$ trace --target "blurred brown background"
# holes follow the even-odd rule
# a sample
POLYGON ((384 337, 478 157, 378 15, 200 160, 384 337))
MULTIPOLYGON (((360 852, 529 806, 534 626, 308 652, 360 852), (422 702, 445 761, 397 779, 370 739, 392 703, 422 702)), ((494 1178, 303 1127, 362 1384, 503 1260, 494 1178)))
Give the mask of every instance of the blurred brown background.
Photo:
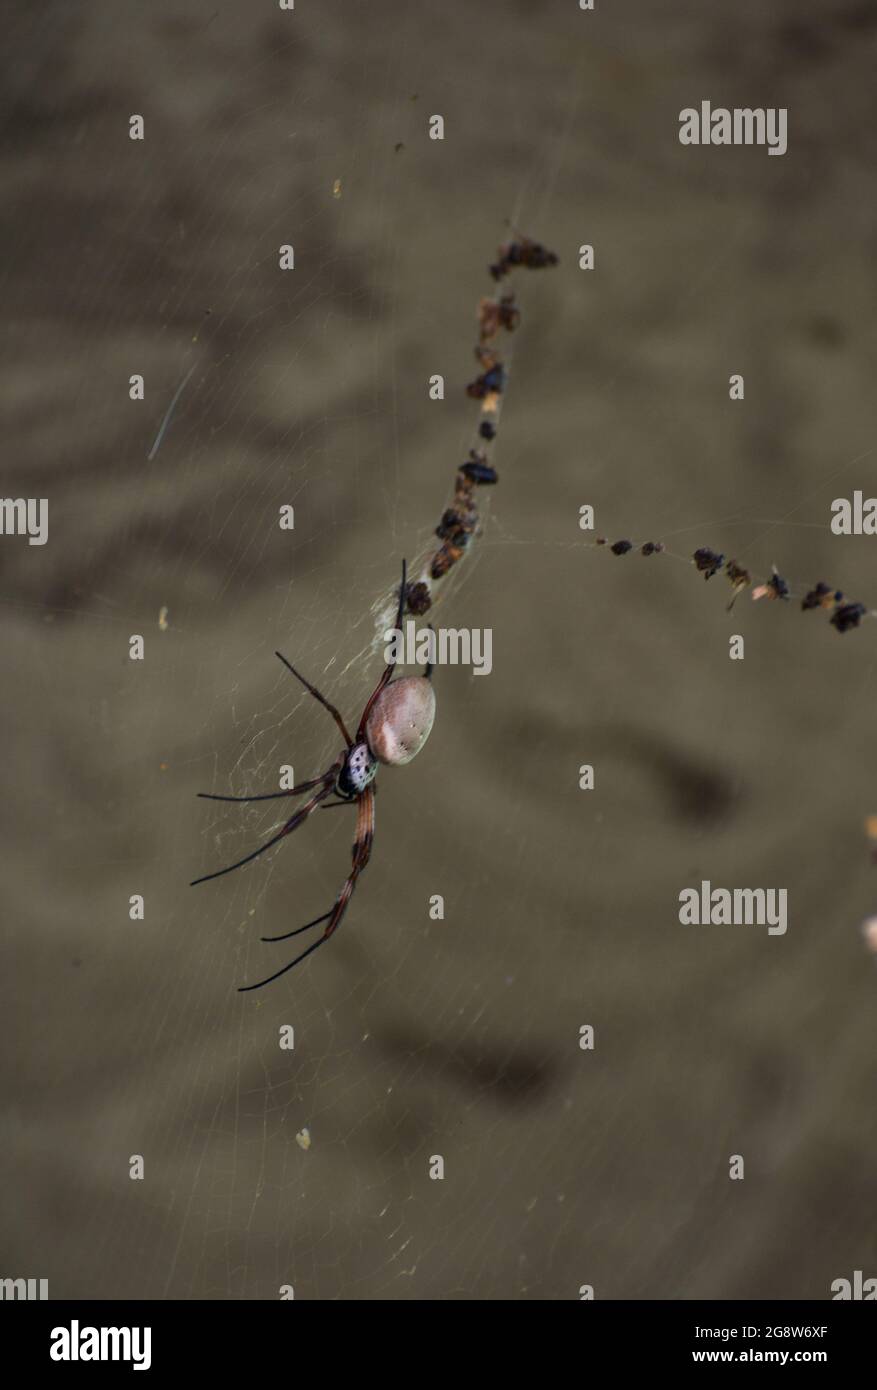
POLYGON ((582 13, 573 0, 258 4, 237 0, 55 0, 10 7, 3 64, 5 494, 49 498, 49 544, 2 539, 4 793, 2 1275, 48 1277, 52 1297, 274 1298, 289 1283, 298 1298, 571 1299, 589 1282, 599 1298, 827 1298, 833 1278, 875 1274, 875 971, 857 928, 877 900, 861 823, 877 806, 874 765, 875 624, 841 639, 823 617, 728 597, 671 557, 621 560, 582 545, 578 506, 593 502, 601 532, 664 540, 680 556, 711 543, 764 574, 774 560, 798 590, 823 577, 877 606, 874 539, 837 539, 826 529, 832 498, 875 489, 875 9, 872 3, 628 3, 582 13), (349 865, 352 815, 318 816, 267 861, 193 890, 187 881, 248 852, 277 822, 277 811, 196 802, 195 791, 271 791, 284 762, 309 777, 337 753, 335 731, 274 660, 278 644, 355 719, 379 669, 371 608, 430 537, 471 432, 474 308, 508 217, 560 253, 558 270, 517 280, 524 313, 496 458, 501 475, 486 536, 436 615, 444 624, 493 628, 494 673, 437 672, 438 724, 420 759, 381 775, 375 855, 333 944, 265 992, 235 993, 289 957, 258 941, 326 910, 349 865), (678 111, 705 98, 715 105, 789 107, 789 152, 679 146, 678 111), (700 883, 789 889, 790 931, 678 925, 678 891, 700 883), (169 402, 193 367, 159 451, 146 462, 169 402), (729 633, 745 633, 746 661, 728 661, 729 633), (445 403, 426 398, 431 373, 446 375, 445 403), (596 271, 577 269, 580 243, 595 244, 596 271), (730 373, 745 375, 745 403, 728 401, 730 373), (581 763, 595 764, 596 791, 577 790, 581 763), (295 272, 279 273, 276 250, 294 244, 295 272), (296 506, 295 533, 277 529, 282 503, 296 506), (129 375, 145 375, 146 401, 128 400, 129 375), (728 1181, 730 1154, 745 1156, 745 1182, 728 1181), (130 634, 145 636, 146 660, 128 661, 130 634), (445 116, 444 143, 426 138, 431 114, 445 116), (128 140, 130 114, 145 116, 146 140, 128 140), (578 1050, 582 1024, 595 1025, 596 1051, 578 1050), (144 1155, 145 1181, 128 1179, 129 1155, 144 1155), (445 1156, 445 1181, 429 1181, 430 1155, 445 1156), (146 895, 145 922, 127 916, 134 893, 146 895), (279 1050, 281 1025, 295 1027, 295 1052, 279 1050), (427 917, 434 893, 445 895, 445 921, 427 917))

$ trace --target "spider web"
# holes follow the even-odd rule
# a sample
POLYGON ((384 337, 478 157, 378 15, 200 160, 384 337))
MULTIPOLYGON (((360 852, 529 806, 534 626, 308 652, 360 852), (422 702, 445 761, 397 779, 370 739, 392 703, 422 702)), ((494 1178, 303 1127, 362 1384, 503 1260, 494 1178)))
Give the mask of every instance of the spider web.
POLYGON ((875 626, 842 640, 816 618, 763 604, 725 615, 725 597, 670 560, 593 554, 577 525, 582 502, 597 505, 599 531, 665 540, 679 555, 711 542, 765 573, 774 560, 796 583, 826 578, 875 607, 869 542, 830 537, 828 503, 873 476, 868 280, 873 144, 865 98, 874 38, 808 4, 674 7, 585 15, 570 5, 301 5, 286 15, 213 0, 18 10, 6 165, 16 200, 12 457, 29 461, 14 489, 50 496, 50 545, 4 551, 11 784, 25 789, 9 827, 11 955, 3 1005, 23 1052, 11 1095, 5 1247, 59 1297, 296 1298, 574 1298, 586 1282, 602 1297, 812 1297, 877 1254, 860 1218, 870 1192, 873 988, 856 928, 873 894, 859 829, 873 802, 870 762, 875 626), (249 853, 279 825, 288 804, 212 805, 193 793, 258 794, 321 772, 339 752, 338 730, 274 658, 280 649, 354 722, 376 678, 402 556, 423 556, 471 437, 474 310, 506 218, 561 252, 560 269, 516 281, 524 313, 496 452, 501 484, 483 536, 444 592, 436 621, 494 630, 493 675, 439 669, 436 732, 412 766, 380 774, 374 857, 333 944, 265 992, 235 993, 283 964, 290 946, 260 943, 327 910, 349 869, 352 812, 316 813, 297 834, 240 872, 190 891, 187 881, 249 853), (696 91, 726 104, 787 105, 797 113, 788 155, 678 147, 675 117, 696 91), (789 887, 789 936, 678 926, 677 892, 700 881, 789 887), (747 377, 746 407, 729 404, 725 382, 737 369, 747 377), (746 662, 728 663, 727 636, 746 632, 746 662), (728 1184, 729 1154, 745 1154, 747 1181, 728 1184), (594 275, 574 265, 583 241, 597 247, 594 275), (145 402, 126 399, 132 372, 146 377, 145 402), (577 790, 584 762, 596 765, 597 791, 577 790), (432 112, 445 116, 445 142, 426 139, 432 112), (132 112, 147 121, 142 145, 126 138, 132 112), (445 402, 426 397, 433 372, 446 376, 445 402), (145 661, 128 661, 130 634, 145 635, 145 661), (129 921, 128 899, 144 894, 146 921, 129 921), (295 271, 277 270, 283 243, 295 245, 295 271), (593 1054, 577 1047, 585 1023, 597 1029, 593 1054), (144 1181, 128 1179, 130 1155, 144 1155, 144 1181), (280 506, 295 507, 295 531, 279 530, 280 506))

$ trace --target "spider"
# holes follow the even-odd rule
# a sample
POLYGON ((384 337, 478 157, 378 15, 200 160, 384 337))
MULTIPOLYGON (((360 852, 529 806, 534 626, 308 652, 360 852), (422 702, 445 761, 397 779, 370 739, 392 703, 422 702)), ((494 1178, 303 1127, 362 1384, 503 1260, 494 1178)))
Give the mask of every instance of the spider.
MULTIPOLYGON (((240 992, 258 989, 281 977, 327 941, 337 929, 353 895, 357 880, 369 861, 374 833, 374 781, 380 765, 405 765, 424 747, 435 718, 435 696, 431 682, 432 666, 426 665, 423 675, 392 679, 396 661, 390 660, 365 705, 354 741, 337 709, 278 652, 277 657, 331 715, 345 740, 345 748, 323 774, 284 791, 254 796, 233 797, 199 793, 202 798, 230 802, 263 801, 314 792, 304 805, 264 844, 234 864, 194 880, 192 885, 215 879, 246 865, 298 828, 317 808, 357 804, 357 817, 350 872, 330 910, 314 920, 283 935, 261 938, 266 942, 280 942, 296 936, 326 921, 322 936, 288 964, 254 985, 241 987, 240 992), (323 806, 333 792, 337 799, 323 806)), ((396 629, 400 631, 406 600, 406 565, 403 559, 396 629)))

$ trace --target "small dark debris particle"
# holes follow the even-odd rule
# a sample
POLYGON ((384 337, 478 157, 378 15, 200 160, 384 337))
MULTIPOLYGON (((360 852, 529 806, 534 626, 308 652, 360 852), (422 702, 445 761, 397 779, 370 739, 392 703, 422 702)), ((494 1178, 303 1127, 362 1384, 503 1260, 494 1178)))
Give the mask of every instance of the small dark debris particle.
POLYGON ((694 552, 693 560, 698 570, 704 574, 706 580, 712 577, 724 566, 725 560, 724 555, 715 552, 708 548, 704 547, 694 552))
POLYGON ((408 611, 416 616, 420 616, 429 610, 432 602, 428 585, 422 581, 408 583, 406 596, 408 611))
POLYGON ((607 543, 607 538, 602 536, 597 536, 595 539, 595 544, 598 546, 605 546, 607 543))
POLYGON ((523 264, 529 268, 544 268, 553 267, 558 264, 558 256, 539 243, 527 241, 522 246, 521 260, 523 264))
POLYGON ((830 620, 839 632, 843 633, 852 628, 858 627, 861 621, 867 614, 867 610, 862 603, 847 603, 837 607, 830 620))
POLYGON ((625 539, 621 539, 612 544, 611 549, 612 553, 619 556, 627 553, 633 549, 633 543, 625 539))
POLYGON ((431 564, 430 574, 433 579, 437 580, 443 577, 458 561, 464 553, 464 547, 455 546, 451 543, 446 541, 434 557, 431 564))
POLYGON ((460 537, 466 534, 466 520, 461 514, 450 508, 444 511, 439 525, 434 533, 441 539, 448 539, 460 543, 460 537))
POLYGON ((647 556, 664 552, 664 543, 660 542, 645 542, 641 548, 642 555, 647 556))
POLYGON ((397 153, 401 151, 405 148, 404 143, 400 141, 395 144, 394 148, 394 152, 397 153))
POLYGON ((495 425, 489 421, 483 421, 479 427, 479 435, 486 440, 491 440, 495 438, 497 431, 495 425))
POLYGON ((804 596, 801 606, 804 611, 812 610, 821 607, 824 600, 830 593, 829 586, 820 581, 804 596))
POLYGON ((741 588, 747 585, 751 584, 751 576, 748 570, 741 566, 735 560, 729 560, 726 566, 726 572, 729 580, 735 588, 741 588))
POLYGON ((463 464, 460 471, 469 479, 477 485, 495 484, 498 480, 498 473, 492 466, 480 461, 471 460, 463 464))
POLYGON ((785 600, 789 599, 789 585, 775 569, 770 579, 766 581, 767 587, 773 590, 775 597, 785 600))
POLYGON ((558 256, 539 243, 524 237, 520 242, 514 241, 500 247, 498 261, 489 267, 490 273, 496 281, 503 278, 513 266, 522 265, 530 269, 551 267, 558 264, 558 256))
POLYGON ((806 594, 802 601, 801 608, 805 611, 828 606, 832 600, 833 591, 830 586, 820 581, 806 594))
POLYGON ((467 385, 466 394, 470 397, 477 399, 482 399, 490 392, 502 393, 505 379, 502 364, 497 364, 489 370, 480 375, 475 381, 467 385))
POLYGON ((751 574, 734 560, 729 560, 724 568, 733 590, 732 596, 727 608, 728 613, 732 610, 737 598, 744 588, 751 585, 751 574))
POLYGON ((500 322, 507 331, 512 332, 518 327, 520 320, 520 311, 516 304, 514 294, 509 294, 502 297, 499 304, 499 314, 500 322))

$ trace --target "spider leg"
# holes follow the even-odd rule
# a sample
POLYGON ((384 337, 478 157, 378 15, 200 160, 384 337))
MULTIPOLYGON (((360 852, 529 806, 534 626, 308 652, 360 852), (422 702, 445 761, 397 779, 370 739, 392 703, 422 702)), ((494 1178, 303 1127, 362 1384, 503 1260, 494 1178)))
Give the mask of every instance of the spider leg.
POLYGON ((223 876, 249 863, 296 829, 309 817, 316 808, 331 792, 341 765, 341 759, 319 780, 319 789, 285 824, 279 832, 258 848, 237 862, 222 869, 201 877, 191 882, 191 886, 223 876))
POLYGON ((322 935, 319 939, 298 956, 295 960, 272 975, 253 985, 244 987, 239 987, 238 992, 248 992, 261 988, 279 978, 303 960, 325 942, 326 938, 322 935))
POLYGON ((373 788, 368 787, 359 798, 356 832, 352 853, 353 861, 351 870, 331 910, 320 918, 286 935, 291 937, 328 918, 328 923, 321 937, 292 961, 273 974, 253 985, 239 988, 239 992, 248 992, 262 987, 281 977, 326 942, 338 927, 352 896, 359 875, 365 868, 370 858, 375 825, 373 788))
MULTIPOLYGON (((364 736, 367 720, 373 706, 378 697, 391 679, 396 663, 392 661, 386 665, 377 685, 368 700, 361 718, 357 734, 357 742, 361 742, 364 736)), ((406 596, 406 562, 403 558, 402 565, 402 574, 395 628, 400 631, 405 608, 406 596)))
MULTIPOLYGON (((348 806, 354 804, 358 799, 357 794, 344 795, 336 790, 337 800, 323 804, 320 809, 331 809, 337 807, 348 806)), ((372 793, 376 795, 379 788, 376 780, 371 786, 372 793)))
POLYGON ((353 747, 353 742, 338 709, 328 701, 319 690, 303 677, 280 652, 274 653, 287 668, 326 709, 332 715, 344 738, 348 748, 353 747))
MULTIPOLYGON (((433 673, 434 667, 432 663, 426 662, 423 673, 424 677, 429 680, 431 679, 433 673)), ((427 626, 434 635, 435 630, 431 622, 427 626)))
POLYGON ((286 790, 275 793, 240 797, 201 793, 195 794, 200 798, 221 801, 242 803, 278 799, 304 793, 323 783, 324 778, 320 777, 296 785, 286 790))
POLYGON ((298 935, 326 920, 332 915, 332 908, 330 910, 303 926, 281 935, 270 937, 263 937, 259 939, 266 943, 273 943, 283 941, 289 939, 298 935))

